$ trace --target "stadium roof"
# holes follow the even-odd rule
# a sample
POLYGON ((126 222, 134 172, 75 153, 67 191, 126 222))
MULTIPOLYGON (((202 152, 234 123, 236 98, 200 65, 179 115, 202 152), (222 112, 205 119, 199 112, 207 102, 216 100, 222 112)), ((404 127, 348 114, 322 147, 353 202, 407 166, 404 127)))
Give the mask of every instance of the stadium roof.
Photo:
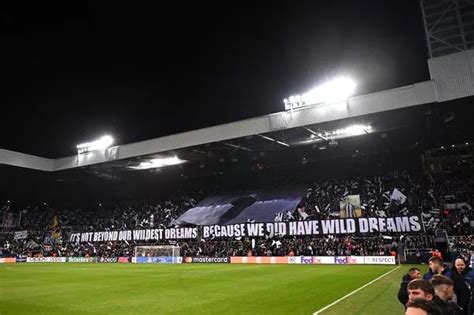
POLYGON ((8 165, 50 172, 58 171, 106 163, 111 166, 126 167, 139 165, 140 161, 152 158, 169 156, 185 148, 193 147, 187 154, 191 152, 195 155, 206 154, 195 147, 203 145, 224 147, 236 150, 248 150, 252 151, 257 141, 264 143, 279 141, 293 146, 303 145, 301 138, 294 135, 300 132, 306 133, 306 139, 309 132, 319 129, 318 125, 338 120, 351 118, 421 105, 454 100, 474 95, 474 49, 463 52, 428 60, 431 80, 384 91, 349 98, 347 102, 318 106, 311 106, 216 126, 114 147, 101 151, 95 151, 57 159, 49 159, 7 150, 0 149, 0 164, 8 165))

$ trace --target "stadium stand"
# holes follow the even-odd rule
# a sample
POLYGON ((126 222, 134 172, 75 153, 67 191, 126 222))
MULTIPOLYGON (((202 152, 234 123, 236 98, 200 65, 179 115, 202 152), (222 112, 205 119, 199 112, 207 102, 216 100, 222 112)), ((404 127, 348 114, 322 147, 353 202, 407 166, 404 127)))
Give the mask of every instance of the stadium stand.
MULTIPOLYGON (((298 207, 279 217, 283 221, 337 218, 341 215, 340 202, 346 195, 360 195, 361 217, 383 217, 416 214, 422 217, 426 234, 374 233, 365 237, 353 235, 314 237, 280 237, 276 235, 267 235, 263 238, 257 238, 253 245, 250 238, 222 239, 216 238, 186 241, 109 242, 105 243, 84 242, 80 243, 67 242, 70 232, 105 231, 166 227, 187 211, 199 205, 206 195, 202 192, 191 195, 182 194, 161 202, 141 202, 109 204, 99 204, 95 207, 83 209, 54 209, 46 204, 17 207, 13 202, 3 205, 0 215, 4 217, 10 215, 16 220, 16 227, 1 234, 2 257, 22 257, 34 255, 56 255, 80 257, 88 256, 109 257, 132 256, 134 246, 150 244, 178 244, 184 256, 276 256, 299 255, 317 256, 352 255, 389 255, 402 249, 432 249, 435 245, 434 230, 444 229, 453 239, 452 248, 461 251, 474 249, 472 239, 474 214, 468 205, 472 204, 473 179, 461 173, 441 174, 417 174, 406 171, 395 171, 379 176, 324 180, 319 180, 306 189, 298 207), (62 234, 62 243, 44 247, 45 232, 53 221, 62 234), (28 230, 28 238, 15 240, 13 231, 28 230), (392 193, 396 188, 407 200, 396 200, 392 193), (447 204, 463 203, 460 208, 447 209, 447 204)), ((248 222, 256 219, 248 217, 248 222)))

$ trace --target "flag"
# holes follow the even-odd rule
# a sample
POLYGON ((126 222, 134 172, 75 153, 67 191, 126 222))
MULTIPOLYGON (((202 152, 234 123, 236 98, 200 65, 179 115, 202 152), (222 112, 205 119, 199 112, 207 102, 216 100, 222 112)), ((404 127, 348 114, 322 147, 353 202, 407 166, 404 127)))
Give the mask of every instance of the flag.
POLYGON ((299 214, 303 220, 307 219, 308 218, 308 214, 305 211, 305 207, 301 207, 297 209, 299 214))
POLYGON ((295 219, 291 212, 292 211, 287 211, 287 219, 290 220, 294 220, 295 219))
POLYGON ((395 187, 392 193, 390 199, 395 201, 397 203, 401 205, 402 204, 404 204, 407 199, 407 197, 401 192, 396 188, 395 187))
POLYGON ((18 231, 14 233, 14 240, 17 240, 26 239, 28 235, 28 231, 26 230, 22 230, 24 231, 18 231))
POLYGON ((26 243, 26 248, 32 250, 36 250, 41 248, 40 244, 39 244, 35 241, 33 239, 29 239, 26 243))
POLYGON ((55 215, 51 220, 48 225, 47 228, 47 232, 49 232, 51 237, 51 238, 58 239, 56 238, 61 238, 61 228, 59 220, 57 215, 55 215))
POLYGON ((282 222, 283 220, 283 212, 280 212, 275 214, 274 222, 282 222))
POLYGON ((56 250, 58 245, 62 243, 61 227, 60 222, 57 215, 54 215, 53 217, 48 224, 44 235, 44 244, 49 244, 53 250, 56 250))
POLYGON ((360 196, 358 195, 349 195, 347 196, 346 196, 340 200, 340 217, 345 218, 356 217, 360 217, 362 211, 361 207, 360 196))
POLYGON ((2 225, 4 229, 10 229, 14 227, 15 226, 14 221, 14 213, 4 212, 3 216, 3 220, 2 225))

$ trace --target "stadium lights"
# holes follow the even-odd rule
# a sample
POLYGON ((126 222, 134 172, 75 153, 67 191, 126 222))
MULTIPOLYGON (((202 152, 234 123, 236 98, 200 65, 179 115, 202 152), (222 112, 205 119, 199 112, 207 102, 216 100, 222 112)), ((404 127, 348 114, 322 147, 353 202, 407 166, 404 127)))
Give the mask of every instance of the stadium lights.
POLYGON ((80 144, 76 146, 78 150, 78 154, 82 153, 101 149, 105 149, 109 147, 113 144, 114 140, 111 136, 107 135, 106 135, 102 137, 101 138, 91 142, 80 144))
POLYGON ((288 110, 295 108, 309 105, 324 104, 346 101, 349 96, 354 95, 356 84, 351 78, 342 77, 327 82, 301 95, 290 96, 288 99, 284 99, 285 109, 288 110))
POLYGON ((142 162, 137 166, 129 166, 130 169, 141 170, 155 168, 160 168, 166 166, 178 165, 186 162, 188 161, 180 159, 176 156, 172 156, 174 157, 164 158, 160 158, 152 159, 146 162, 142 162))
POLYGON ((372 131, 372 127, 369 125, 352 125, 345 128, 333 131, 333 134, 339 135, 352 136, 356 136, 370 133, 372 131))
POLYGON ((310 138, 313 139, 316 137, 328 142, 329 138, 341 138, 361 135, 366 134, 373 132, 372 126, 368 125, 363 125, 357 124, 355 125, 351 125, 344 128, 331 131, 321 132, 316 132, 309 128, 302 127, 312 134, 311 135, 310 138))
MULTIPOLYGON (((346 138, 368 134, 372 133, 376 131, 371 125, 355 124, 340 129, 330 130, 325 131, 321 130, 316 131, 304 126, 303 128, 310 133, 310 137, 293 144, 300 145, 313 144, 317 142, 323 142, 331 147, 337 146, 338 142, 337 140, 346 138)), ((319 147, 320 151, 326 149, 326 145, 322 146, 324 147, 319 147)))
POLYGON ((274 142, 281 145, 286 147, 290 147, 290 145, 284 142, 274 139, 270 137, 258 134, 256 135, 258 136, 269 141, 274 142))

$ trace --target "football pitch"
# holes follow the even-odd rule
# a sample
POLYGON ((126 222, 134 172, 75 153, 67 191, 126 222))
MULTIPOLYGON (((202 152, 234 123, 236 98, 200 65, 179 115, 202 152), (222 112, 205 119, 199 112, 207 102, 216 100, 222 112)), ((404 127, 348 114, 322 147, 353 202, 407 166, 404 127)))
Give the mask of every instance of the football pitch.
MULTIPOLYGON (((63 264, 40 263, 36 264, 22 264, 0 265, 0 314, 196 314, 312 314, 358 288, 397 267, 396 266, 366 265, 247 265, 225 264, 184 264, 176 265, 154 264, 123 264, 69 263, 63 264)), ((320 314, 404 314, 403 308, 396 298, 401 278, 410 266, 402 266, 320 314)))

